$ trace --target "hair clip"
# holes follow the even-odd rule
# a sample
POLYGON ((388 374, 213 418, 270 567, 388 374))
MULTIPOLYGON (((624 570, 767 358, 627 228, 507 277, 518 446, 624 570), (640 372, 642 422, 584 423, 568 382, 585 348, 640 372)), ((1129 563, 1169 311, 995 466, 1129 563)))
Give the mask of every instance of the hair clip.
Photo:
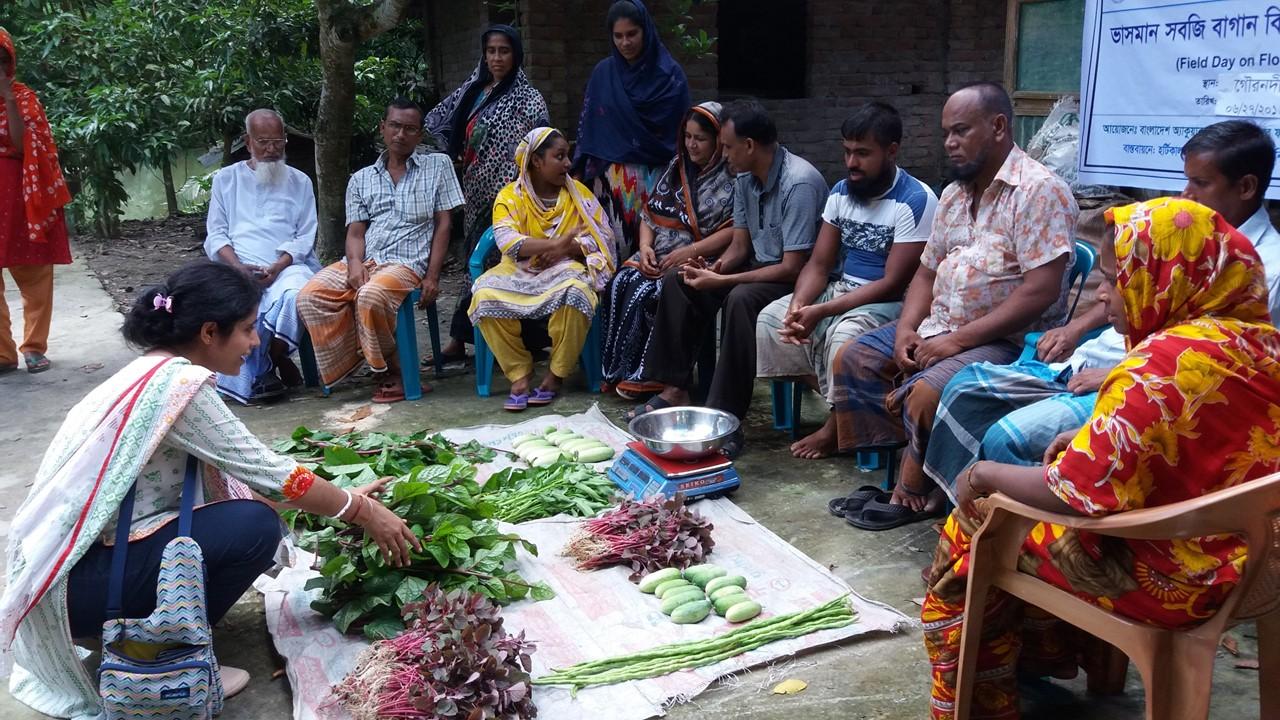
POLYGON ((171 314, 173 310, 173 297, 157 293, 153 299, 153 308, 156 310, 163 310, 171 314))

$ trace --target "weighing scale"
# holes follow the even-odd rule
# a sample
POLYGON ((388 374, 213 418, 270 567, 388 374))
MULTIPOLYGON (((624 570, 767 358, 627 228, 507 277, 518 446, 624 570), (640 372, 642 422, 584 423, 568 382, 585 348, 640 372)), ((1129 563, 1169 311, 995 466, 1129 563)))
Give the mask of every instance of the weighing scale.
POLYGON ((641 442, 633 441, 627 444, 627 449, 613 463, 606 473, 622 490, 636 499, 645 499, 656 494, 670 497, 680 492, 689 500, 732 492, 740 486, 740 477, 729 458, 719 454, 692 461, 673 461, 656 456, 641 442))

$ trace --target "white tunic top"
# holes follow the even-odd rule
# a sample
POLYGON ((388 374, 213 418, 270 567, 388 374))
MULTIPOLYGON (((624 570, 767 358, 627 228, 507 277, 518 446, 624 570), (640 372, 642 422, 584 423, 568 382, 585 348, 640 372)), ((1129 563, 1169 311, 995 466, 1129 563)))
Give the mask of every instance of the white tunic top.
POLYGON ((207 237, 203 248, 209 258, 216 261, 221 248, 230 245, 243 264, 268 266, 276 262, 282 253, 288 252, 292 256, 294 265, 307 265, 315 272, 321 268, 313 253, 317 226, 316 203, 312 183, 305 173, 286 166, 283 180, 274 185, 265 185, 258 181, 247 160, 219 169, 213 180, 207 223, 207 237))

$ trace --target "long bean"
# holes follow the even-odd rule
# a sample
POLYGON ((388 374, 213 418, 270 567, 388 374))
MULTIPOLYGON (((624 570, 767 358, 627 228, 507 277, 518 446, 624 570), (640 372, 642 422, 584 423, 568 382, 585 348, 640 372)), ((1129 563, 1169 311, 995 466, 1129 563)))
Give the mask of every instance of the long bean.
POLYGON ((633 654, 579 663, 532 680, 535 685, 568 685, 574 693, 583 687, 612 684, 663 675, 680 670, 713 664, 745 653, 777 640, 787 639, 823 630, 847 626, 857 619, 846 595, 823 605, 808 610, 756 621, 711 639, 690 641, 660 646, 633 654))

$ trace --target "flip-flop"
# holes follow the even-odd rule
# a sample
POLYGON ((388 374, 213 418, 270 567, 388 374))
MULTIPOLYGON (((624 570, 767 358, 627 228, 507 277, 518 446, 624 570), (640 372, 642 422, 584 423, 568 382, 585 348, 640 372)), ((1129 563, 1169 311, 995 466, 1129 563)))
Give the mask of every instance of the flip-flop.
POLYGON ((528 406, 543 406, 551 404, 557 398, 557 392, 538 387, 533 389, 532 393, 528 397, 528 406))
POLYGON ((615 391, 618 396, 628 400, 637 400, 645 396, 651 396, 661 392, 665 387, 663 383, 647 382, 622 381, 615 386, 615 391))
POLYGON ((284 383, 273 375, 263 374, 252 385, 250 403, 264 403, 278 399, 286 394, 287 389, 284 383))
POLYGON ((654 396, 645 402, 637 405, 630 411, 624 415, 624 420, 629 423, 637 417, 651 412, 672 406, 673 405, 660 396, 654 396))
POLYGON ((389 404, 399 402, 405 400, 404 390, 402 386, 393 385, 392 383, 383 383, 378 386, 372 398, 372 402, 382 404, 389 404))
POLYGON ((25 353, 24 358, 28 373, 35 374, 50 370, 51 364, 47 357, 40 353, 25 353))
POLYGON ((885 491, 880 486, 864 485, 848 495, 831 499, 827 506, 830 513, 834 516, 843 518, 849 513, 859 513, 868 502, 875 499, 887 502, 891 494, 885 491))
POLYGON ((519 394, 511 393, 504 404, 502 409, 512 412, 518 412, 526 410, 529 404, 529 393, 523 393, 519 394))
MULTIPOLYGON (((465 349, 463 352, 456 354, 441 353, 441 360, 442 364, 449 364, 461 362, 465 362, 468 358, 465 349)), ((421 361, 421 365, 426 368, 434 367, 436 361, 433 355, 421 361)))
POLYGON ((741 453, 745 446, 745 434, 741 429, 737 429, 726 441, 719 451, 730 459, 736 459, 741 453))
POLYGON ((914 511, 904 505, 881 502, 877 500, 871 500, 856 513, 846 513, 845 518, 847 523, 860 529, 875 531, 887 530, 922 521, 932 519, 939 516, 940 512, 914 511))

